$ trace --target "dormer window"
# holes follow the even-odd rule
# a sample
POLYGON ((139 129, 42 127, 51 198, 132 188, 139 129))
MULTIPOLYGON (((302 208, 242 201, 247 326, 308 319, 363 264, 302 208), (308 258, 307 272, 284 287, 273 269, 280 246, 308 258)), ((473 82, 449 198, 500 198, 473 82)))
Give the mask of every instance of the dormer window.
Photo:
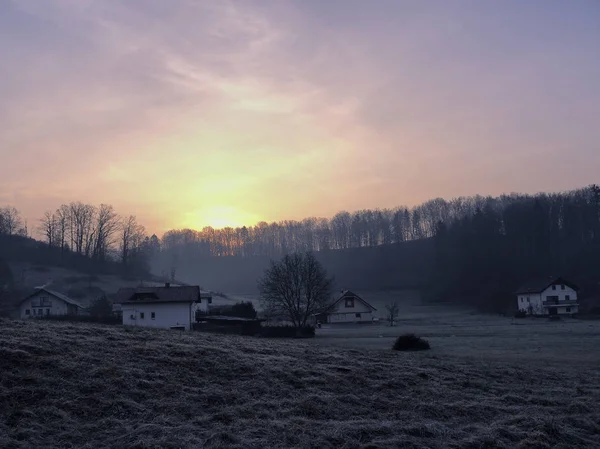
POLYGON ((561 290, 565 290, 565 285, 563 284, 561 284, 561 290))
POLYGON ((556 290, 556 285, 552 285, 552 290, 556 290))

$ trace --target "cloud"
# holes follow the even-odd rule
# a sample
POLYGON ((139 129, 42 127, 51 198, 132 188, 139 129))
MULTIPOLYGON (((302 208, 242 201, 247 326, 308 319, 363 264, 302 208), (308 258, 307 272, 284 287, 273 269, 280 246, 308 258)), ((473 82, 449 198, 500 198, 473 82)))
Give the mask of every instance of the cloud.
MULTIPOLYGON (((33 215, 61 200, 105 201, 146 214, 162 226, 173 225, 184 212, 236 208, 267 218, 333 213, 338 209, 383 206, 417 202, 431 196, 496 191, 510 185, 512 190, 553 184, 527 175, 523 164, 577 147, 580 155, 600 164, 590 149, 599 132, 592 122, 599 109, 593 75, 600 65, 590 43, 597 34, 580 12, 555 6, 543 8, 507 6, 477 7, 460 2, 403 3, 384 0, 375 5, 355 0, 310 1, 156 0, 16 0, 0 3, 0 27, 8 38, 0 40, 1 149, 10 156, 0 168, 0 189, 19 193, 19 199, 33 215), (576 33, 568 28, 566 18, 581 25, 576 33), (504 179, 495 179, 498 169, 507 174, 504 179)), ((573 176, 561 186, 584 181, 573 176)))

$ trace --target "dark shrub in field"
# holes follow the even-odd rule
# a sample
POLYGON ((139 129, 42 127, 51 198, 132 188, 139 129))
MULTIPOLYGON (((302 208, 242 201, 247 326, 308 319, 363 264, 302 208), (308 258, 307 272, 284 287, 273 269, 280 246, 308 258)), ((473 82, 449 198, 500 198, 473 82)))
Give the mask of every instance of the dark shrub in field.
POLYGON ((307 326, 298 328, 293 326, 287 325, 289 326, 266 326, 262 327, 261 332, 261 337, 278 338, 311 338, 315 336, 315 328, 312 326, 307 326))
POLYGON ((520 310, 516 312, 514 316, 516 318, 525 318, 527 315, 526 311, 522 310, 520 310))
POLYGON ((431 348, 428 341, 416 336, 413 334, 405 334, 398 337, 393 346, 393 349, 399 351, 408 351, 427 350, 431 348))

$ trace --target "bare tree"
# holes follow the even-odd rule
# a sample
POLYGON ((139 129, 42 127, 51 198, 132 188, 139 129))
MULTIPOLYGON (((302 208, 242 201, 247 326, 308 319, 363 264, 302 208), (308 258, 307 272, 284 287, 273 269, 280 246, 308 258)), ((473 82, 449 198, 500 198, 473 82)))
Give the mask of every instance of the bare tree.
POLYGON ((387 318, 390 323, 390 326, 394 326, 395 319, 398 317, 399 313, 399 305, 397 301, 393 301, 393 302, 388 303, 385 307, 387 311, 387 318))
POLYGON ((306 326, 309 318, 313 315, 320 312, 330 305, 333 282, 333 278, 328 277, 325 269, 316 259, 311 252, 301 254, 297 253, 285 255, 281 261, 277 262, 271 261, 271 265, 262 278, 258 282, 263 308, 271 313, 290 320, 294 326, 300 327, 306 326))
POLYGON ((66 250, 67 242, 66 243, 67 233, 69 229, 70 218, 69 207, 63 204, 61 207, 57 209, 55 214, 56 218, 56 238, 57 244, 61 249, 61 255, 66 250))
POLYGON ((131 215, 129 217, 121 222, 120 233, 120 253, 121 262, 126 266, 130 265, 134 257, 140 250, 144 242, 145 234, 145 229, 142 225, 138 224, 135 216, 131 215))
POLYGON ((82 202, 73 202, 68 207, 69 228, 71 240, 71 248, 78 254, 84 254, 89 255, 92 229, 92 225, 95 209, 93 206, 81 203, 82 202))
POLYGON ((105 204, 101 204, 97 211, 96 218, 96 225, 94 229, 94 240, 92 256, 94 259, 105 260, 110 246, 113 242, 112 238, 117 230, 119 225, 118 216, 114 211, 113 207, 105 204))
POLYGON ((56 215, 48 210, 40 220, 40 225, 39 229, 46 239, 46 241, 51 248, 56 245, 55 239, 57 235, 57 222, 56 215))
POLYGON ((19 234, 22 227, 23 223, 20 213, 15 207, 10 207, 6 207, 0 208, 0 234, 13 235, 19 234))

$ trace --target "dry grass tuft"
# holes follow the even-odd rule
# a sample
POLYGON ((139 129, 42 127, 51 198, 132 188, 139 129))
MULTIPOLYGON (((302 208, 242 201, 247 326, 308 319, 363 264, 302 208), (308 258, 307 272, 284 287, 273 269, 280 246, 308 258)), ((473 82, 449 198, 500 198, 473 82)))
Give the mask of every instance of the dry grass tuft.
POLYGON ((116 447, 139 448, 336 448, 377 449, 402 447, 501 448, 600 448, 600 372, 579 367, 524 366, 435 356, 424 353, 404 353, 323 348, 300 341, 278 341, 225 336, 77 324, 41 322, 0 321, 0 448, 95 448, 116 447))

